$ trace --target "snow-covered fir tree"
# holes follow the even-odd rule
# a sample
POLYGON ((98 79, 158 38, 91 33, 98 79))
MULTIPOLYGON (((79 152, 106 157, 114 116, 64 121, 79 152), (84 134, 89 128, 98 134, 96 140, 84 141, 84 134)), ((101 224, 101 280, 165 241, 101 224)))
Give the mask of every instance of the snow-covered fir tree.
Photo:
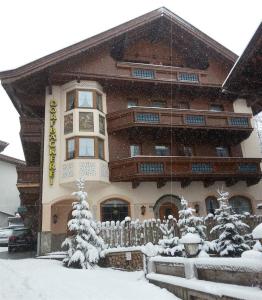
POLYGON ((159 248, 159 253, 163 255, 176 256, 182 256, 183 250, 182 246, 178 244, 179 240, 179 239, 175 234, 175 227, 176 219, 171 215, 169 215, 166 221, 160 225, 160 229, 163 234, 163 239, 159 239, 160 250, 159 248))
POLYGON ((73 193, 72 195, 77 197, 77 201, 72 204, 73 208, 72 215, 72 219, 68 223, 68 229, 72 232, 72 236, 69 237, 63 242, 62 247, 67 247, 67 254, 63 262, 67 267, 71 267, 82 268, 86 269, 91 268, 98 263, 100 257, 100 253, 104 248, 104 242, 102 238, 98 236, 98 229, 95 222, 89 209, 89 205, 87 201, 88 196, 87 192, 84 191, 85 183, 83 179, 79 179, 77 182, 78 191, 73 193))
POLYGON ((250 227, 241 221, 242 216, 234 213, 231 207, 228 202, 229 193, 222 190, 222 189, 217 191, 219 195, 218 202, 219 200, 219 208, 215 210, 215 216, 214 218, 217 224, 211 229, 211 233, 214 232, 219 234, 219 238, 214 241, 216 245, 216 250, 220 256, 229 256, 231 257, 240 256, 242 252, 251 249, 246 243, 243 232, 250 227))
POLYGON ((179 216, 178 225, 180 229, 181 235, 182 236, 183 236, 188 233, 194 233, 199 235, 203 242, 205 240, 206 236, 205 231, 205 227, 203 224, 203 218, 194 215, 195 210, 190 207, 188 207, 188 202, 182 195, 181 202, 181 209, 179 212, 179 216))

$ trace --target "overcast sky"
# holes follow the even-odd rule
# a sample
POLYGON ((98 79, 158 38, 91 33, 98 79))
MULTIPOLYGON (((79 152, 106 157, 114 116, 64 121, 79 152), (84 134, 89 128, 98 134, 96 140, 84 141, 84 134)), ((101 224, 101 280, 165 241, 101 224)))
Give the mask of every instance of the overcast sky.
MULTIPOLYGON (((37 0, 7 0, 0 3, 0 32, 1 36, 0 53, 0 71, 18 67, 50 53, 77 42, 134 18, 162 6, 166 7, 237 54, 240 55, 261 21, 262 13, 262 0, 221 0, 217 1, 205 0, 146 0, 116 1, 97 0, 93 1, 83 0, 66 1, 50 0, 41 1, 37 0)), ((18 115, 11 102, 2 87, 0 87, 0 140, 4 140, 10 144, 4 152, 4 154, 20 158, 24 158, 19 136, 20 125, 18 115)))

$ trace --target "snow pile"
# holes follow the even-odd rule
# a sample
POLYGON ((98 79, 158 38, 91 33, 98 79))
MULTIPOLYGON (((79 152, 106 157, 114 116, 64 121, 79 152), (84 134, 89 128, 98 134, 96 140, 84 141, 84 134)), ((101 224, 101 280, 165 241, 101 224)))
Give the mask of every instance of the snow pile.
POLYGON ((68 300, 77 299, 100 300, 135 300, 133 299, 156 300, 161 299, 170 300, 178 299, 166 290, 149 283, 145 278, 142 271, 136 272, 126 272, 114 270, 108 268, 104 269, 98 267, 92 270, 73 269, 69 269, 61 267, 61 262, 54 260, 28 259, 0 259, 0 280, 1 284, 0 291, 0 300, 35 300, 39 299, 44 300, 68 300))
POLYGON ((190 233, 185 234, 180 240, 181 243, 186 244, 191 244, 189 243, 195 244, 199 244, 201 243, 201 239, 199 235, 197 233, 193 233, 189 232, 190 233))
POLYGON ((94 221, 91 213, 89 207, 87 200, 87 194, 84 190, 84 180, 81 179, 77 181, 77 185, 79 190, 78 192, 74 192, 72 195, 77 197, 78 201, 73 203, 72 219, 68 222, 68 228, 72 233, 73 235, 69 237, 63 242, 62 247, 67 247, 68 249, 66 258, 63 260, 64 264, 68 267, 74 267, 87 269, 92 267, 98 263, 100 257, 100 253, 105 247, 104 243, 102 238, 98 236, 98 230, 96 222, 94 221))
POLYGON ((183 287, 188 289, 197 291, 205 293, 209 295, 214 295, 219 296, 215 298, 226 298, 235 299, 256 300, 261 299, 261 289, 254 287, 249 287, 230 284, 221 283, 199 280, 194 278, 190 279, 173 276, 151 273, 146 275, 147 279, 170 284, 176 286, 183 287))
POLYGON ((258 259, 262 260, 262 252, 261 252, 254 250, 248 250, 244 252, 243 252, 241 256, 242 258, 253 259, 258 259))
POLYGON ((254 228, 253 232, 252 230, 252 235, 254 239, 262 239, 262 223, 260 224, 254 228))
POLYGON ((154 246, 151 242, 149 243, 148 243, 144 246, 141 247, 141 251, 147 256, 152 257, 157 256, 159 252, 159 246, 155 245, 154 246))
POLYGON ((175 236, 175 226, 176 220, 173 216, 169 215, 167 221, 164 223, 160 225, 160 229, 163 234, 163 239, 160 239, 159 242, 160 247, 159 252, 160 254, 165 255, 178 256, 182 256, 182 252, 183 250, 182 246, 178 244, 179 240, 179 238, 175 236))
POLYGON ((262 272, 262 265, 257 263, 257 261, 253 259, 245 258, 224 258, 220 257, 222 258, 198 258, 192 259, 192 260, 197 268, 205 269, 220 270, 228 271, 241 272, 262 272))
POLYGON ((245 238, 241 234, 241 232, 250 227, 241 221, 242 216, 234 213, 231 208, 228 204, 229 193, 222 190, 218 190, 219 197, 218 199, 220 206, 215 212, 215 216, 214 218, 218 225, 212 228, 211 232, 219 232, 219 238, 214 241, 216 245, 216 250, 220 256, 232 256, 230 257, 240 256, 242 252, 251 249, 246 242, 245 238))

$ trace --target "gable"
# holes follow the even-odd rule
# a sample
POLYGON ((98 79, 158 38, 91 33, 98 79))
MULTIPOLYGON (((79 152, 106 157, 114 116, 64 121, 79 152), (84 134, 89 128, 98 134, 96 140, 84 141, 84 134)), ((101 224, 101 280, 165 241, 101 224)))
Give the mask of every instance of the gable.
MULTIPOLYGON (((95 48, 109 43, 115 51, 113 51, 116 56, 122 54, 122 49, 126 47, 126 41, 135 39, 132 37, 142 35, 149 31, 149 32, 153 33, 153 38, 169 32, 170 30, 176 32, 177 29, 182 39, 185 34, 195 38, 194 40, 197 41, 216 52, 230 62, 234 62, 236 60, 237 56, 233 53, 179 17, 167 9, 162 7, 130 21, 109 30, 78 43, 53 53, 24 66, 13 70, 2 72, 0 74, 0 78, 8 83, 48 68, 88 51, 95 48)), ((198 51, 194 52, 197 56, 198 51)), ((198 47, 194 47, 196 50, 198 47)))

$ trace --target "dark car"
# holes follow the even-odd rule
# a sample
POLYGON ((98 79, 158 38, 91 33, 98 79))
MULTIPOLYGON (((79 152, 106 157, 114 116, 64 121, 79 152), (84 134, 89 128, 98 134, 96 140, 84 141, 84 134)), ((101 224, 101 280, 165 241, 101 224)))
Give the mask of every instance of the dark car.
POLYGON ((14 228, 11 235, 10 235, 8 243, 8 252, 11 252, 15 250, 35 250, 36 246, 36 239, 31 229, 27 228, 14 228))

